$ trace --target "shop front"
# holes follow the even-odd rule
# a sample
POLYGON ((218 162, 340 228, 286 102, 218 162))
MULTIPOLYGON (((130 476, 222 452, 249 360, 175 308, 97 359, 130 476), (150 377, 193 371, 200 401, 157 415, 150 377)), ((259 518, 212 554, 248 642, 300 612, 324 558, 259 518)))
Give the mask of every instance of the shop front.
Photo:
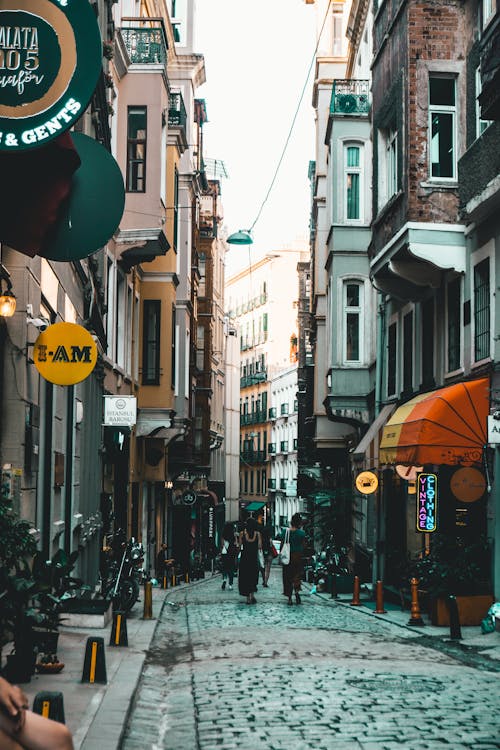
POLYGON ((487 420, 490 408, 490 388, 489 377, 462 382, 431 392, 421 394, 397 408, 383 429, 379 450, 379 475, 385 522, 383 543, 384 553, 384 582, 399 586, 412 569, 423 582, 423 586, 437 596, 465 593, 491 593, 491 571, 487 541, 491 531, 488 527, 491 470, 487 446, 487 420))

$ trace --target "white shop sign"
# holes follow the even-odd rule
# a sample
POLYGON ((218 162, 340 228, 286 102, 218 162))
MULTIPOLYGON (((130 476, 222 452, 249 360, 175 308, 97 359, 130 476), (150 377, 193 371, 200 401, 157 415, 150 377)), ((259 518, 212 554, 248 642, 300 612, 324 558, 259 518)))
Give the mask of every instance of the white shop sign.
POLYGON ((500 443, 500 419, 496 419, 491 415, 487 416, 488 424, 488 444, 496 444, 500 443))
POLYGON ((104 426, 123 426, 130 427, 135 425, 137 420, 137 400, 135 396, 104 396, 104 426))

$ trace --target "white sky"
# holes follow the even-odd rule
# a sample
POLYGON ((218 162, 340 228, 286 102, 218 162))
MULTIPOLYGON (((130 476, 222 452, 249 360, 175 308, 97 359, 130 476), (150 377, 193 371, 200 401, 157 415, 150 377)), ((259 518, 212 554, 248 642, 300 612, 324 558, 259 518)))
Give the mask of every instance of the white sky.
MULTIPOLYGON (((271 183, 293 119, 315 50, 315 5, 306 5, 303 0, 197 0, 196 50, 205 56, 207 82, 197 90, 197 96, 206 100, 208 121, 204 128, 204 156, 223 160, 230 178, 222 180, 222 199, 228 233, 249 228, 256 218, 271 183)), ((273 188, 253 232, 252 255, 277 249, 302 237, 307 247, 310 195, 307 175, 309 161, 314 158, 314 122, 312 104, 312 72, 308 82, 288 147, 273 188)), ((238 248, 248 259, 248 248, 238 248)))

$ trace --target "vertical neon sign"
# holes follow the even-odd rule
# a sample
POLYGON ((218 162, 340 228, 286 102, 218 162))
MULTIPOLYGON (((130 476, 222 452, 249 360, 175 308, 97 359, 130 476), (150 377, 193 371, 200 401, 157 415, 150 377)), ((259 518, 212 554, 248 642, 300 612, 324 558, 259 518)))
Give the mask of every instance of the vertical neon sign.
POLYGON ((438 498, 437 475, 430 473, 421 473, 417 475, 417 531, 424 532, 432 532, 436 530, 437 526, 437 502, 438 498))

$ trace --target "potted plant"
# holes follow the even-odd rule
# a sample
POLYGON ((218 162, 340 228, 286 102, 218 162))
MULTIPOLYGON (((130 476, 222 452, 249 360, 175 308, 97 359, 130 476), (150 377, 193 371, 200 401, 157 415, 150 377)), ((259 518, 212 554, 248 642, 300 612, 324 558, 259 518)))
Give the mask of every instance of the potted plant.
POLYGON ((430 552, 413 564, 413 573, 419 581, 420 588, 427 592, 430 604, 429 611, 433 624, 449 625, 448 601, 450 596, 456 598, 461 625, 470 625, 479 624, 493 601, 489 574, 490 568, 490 542, 484 535, 471 541, 440 533, 436 533, 433 537, 430 552))
POLYGON ((9 680, 17 682, 28 682, 34 670, 35 652, 33 642, 33 628, 38 616, 33 600, 37 590, 36 583, 32 576, 29 562, 36 551, 36 543, 33 537, 29 523, 19 519, 13 509, 7 486, 2 480, 0 494, 0 667, 3 646, 13 643, 14 649, 7 659, 6 675, 9 680))

